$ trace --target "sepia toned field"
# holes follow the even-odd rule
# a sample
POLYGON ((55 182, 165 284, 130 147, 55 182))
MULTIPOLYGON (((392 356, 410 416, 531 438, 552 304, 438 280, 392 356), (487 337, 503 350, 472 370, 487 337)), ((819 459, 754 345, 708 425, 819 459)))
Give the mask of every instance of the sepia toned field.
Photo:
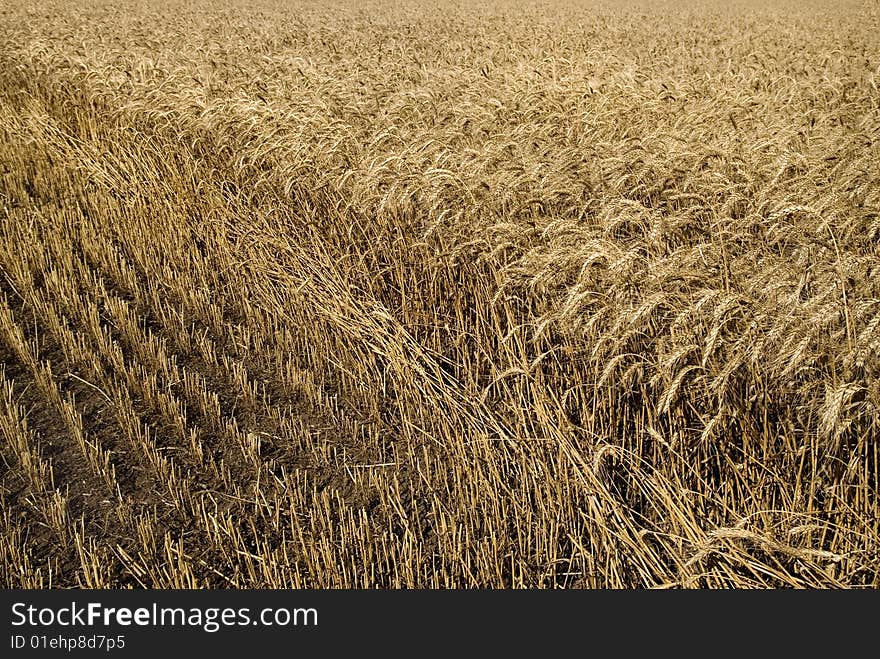
POLYGON ((342 2, 98 0, 86 4, 25 0, 0 7, 0 579, 6 588, 374 588, 879 587, 880 580, 880 11, 876 2, 621 2, 342 2))

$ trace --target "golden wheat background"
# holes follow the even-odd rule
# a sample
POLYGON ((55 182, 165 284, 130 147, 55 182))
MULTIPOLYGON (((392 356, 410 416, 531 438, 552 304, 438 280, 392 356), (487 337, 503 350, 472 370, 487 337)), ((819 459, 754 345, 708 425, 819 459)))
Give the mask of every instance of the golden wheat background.
POLYGON ((0 8, 0 492, 0 574, 5 587, 880 587, 880 11, 876 2, 690 3, 348 2, 100 0, 86 4, 24 0, 0 8))

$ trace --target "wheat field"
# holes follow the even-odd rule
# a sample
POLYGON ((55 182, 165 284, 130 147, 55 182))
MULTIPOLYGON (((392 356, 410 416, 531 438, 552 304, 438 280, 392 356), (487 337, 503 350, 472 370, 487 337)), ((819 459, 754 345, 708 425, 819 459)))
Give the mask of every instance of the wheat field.
POLYGON ((20 1, 0 7, 0 575, 6 588, 877 588, 880 582, 880 11, 876 2, 538 2, 197 0, 20 1))

